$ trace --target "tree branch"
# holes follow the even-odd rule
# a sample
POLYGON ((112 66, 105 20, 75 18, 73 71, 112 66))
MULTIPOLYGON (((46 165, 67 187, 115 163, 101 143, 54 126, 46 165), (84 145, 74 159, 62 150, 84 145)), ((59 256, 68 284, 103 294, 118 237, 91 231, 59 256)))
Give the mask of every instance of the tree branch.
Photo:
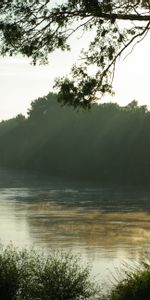
POLYGON ((123 53, 125 49, 129 47, 133 42, 133 41, 139 37, 141 37, 145 34, 148 29, 149 31, 150 22, 150 21, 149 21, 143 31, 133 36, 133 38, 127 43, 126 43, 124 47, 119 51, 111 62, 103 72, 103 76, 105 76, 105 75, 110 68, 116 61, 119 56, 123 53))

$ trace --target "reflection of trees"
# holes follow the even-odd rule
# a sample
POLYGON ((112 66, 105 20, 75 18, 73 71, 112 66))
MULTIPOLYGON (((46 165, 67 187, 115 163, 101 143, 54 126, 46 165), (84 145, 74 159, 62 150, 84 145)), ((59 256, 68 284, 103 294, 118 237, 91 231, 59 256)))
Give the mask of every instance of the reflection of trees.
POLYGON ((84 247, 97 247, 117 250, 119 248, 129 248, 142 246, 142 248, 148 246, 150 235, 150 223, 149 214, 142 212, 112 213, 105 213, 83 209, 65 207, 52 203, 37 203, 27 207, 27 221, 29 226, 29 230, 31 238, 36 243, 40 243, 42 242, 48 246, 61 247, 75 246, 84 247))

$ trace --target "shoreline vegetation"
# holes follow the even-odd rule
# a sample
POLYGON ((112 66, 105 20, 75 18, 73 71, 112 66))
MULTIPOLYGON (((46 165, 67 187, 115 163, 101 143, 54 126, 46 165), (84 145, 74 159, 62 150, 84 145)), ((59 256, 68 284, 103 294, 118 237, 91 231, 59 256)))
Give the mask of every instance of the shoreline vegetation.
POLYGON ((123 108, 114 103, 94 104, 90 110, 79 109, 78 111, 69 106, 62 106, 58 103, 56 94, 51 93, 46 96, 33 101, 26 117, 20 114, 17 117, 0 123, 0 166, 12 169, 20 169, 32 171, 38 171, 42 174, 64 177, 103 183, 141 185, 149 185, 150 181, 150 111, 148 111, 147 106, 138 106, 137 102, 133 101, 123 108))
POLYGON ((124 272, 124 276, 110 289, 109 289, 104 293, 101 286, 91 278, 90 270, 89 266, 83 265, 80 258, 64 252, 57 251, 53 251, 48 254, 44 254, 33 250, 24 249, 20 250, 9 244, 8 246, 0 248, 0 296, 1 300, 80 300, 144 300, 148 300, 150 293, 150 263, 146 260, 131 268, 127 268, 124 272))

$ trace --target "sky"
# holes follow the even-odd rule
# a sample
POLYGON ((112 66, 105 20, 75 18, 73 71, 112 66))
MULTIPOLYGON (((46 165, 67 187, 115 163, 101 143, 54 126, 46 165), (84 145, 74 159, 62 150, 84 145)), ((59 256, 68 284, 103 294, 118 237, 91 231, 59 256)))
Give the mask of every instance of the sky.
MULTIPOLYGON (((20 56, 4 58, 0 57, 0 121, 7 119, 12 118, 21 113, 25 115, 30 106, 30 103, 39 97, 47 95, 51 91, 53 91, 53 86, 55 78, 69 73, 72 64, 79 59, 79 55, 80 51, 83 46, 83 41, 78 39, 73 42, 73 50, 70 52, 64 53, 58 50, 54 53, 50 55, 50 60, 48 65, 40 66, 32 66, 30 60, 20 56)), ((150 108, 150 94, 149 96, 150 84, 150 40, 148 35, 142 42, 138 44, 130 55, 125 60, 123 56, 117 64, 114 81, 114 85, 115 96, 113 97, 108 96, 105 100, 118 103, 121 105, 125 105, 135 99, 142 105, 147 104, 150 108)))

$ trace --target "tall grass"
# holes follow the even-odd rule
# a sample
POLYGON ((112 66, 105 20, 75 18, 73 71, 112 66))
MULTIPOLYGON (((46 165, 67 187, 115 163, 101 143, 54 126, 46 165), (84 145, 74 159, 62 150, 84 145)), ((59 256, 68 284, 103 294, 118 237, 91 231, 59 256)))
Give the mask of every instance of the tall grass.
POLYGON ((130 268, 128 267, 124 273, 124 278, 117 284, 115 286, 110 292, 108 296, 108 294, 102 299, 107 300, 150 300, 150 263, 148 260, 147 262, 143 261, 138 264, 131 267, 130 268))

